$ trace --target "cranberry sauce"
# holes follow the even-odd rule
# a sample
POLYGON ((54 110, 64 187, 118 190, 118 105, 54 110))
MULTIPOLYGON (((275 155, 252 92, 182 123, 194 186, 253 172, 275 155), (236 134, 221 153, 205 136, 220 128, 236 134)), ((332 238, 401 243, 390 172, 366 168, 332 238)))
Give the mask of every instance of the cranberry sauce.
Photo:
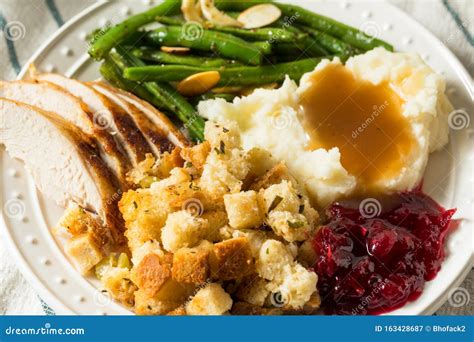
POLYGON ((346 202, 336 202, 327 209, 328 223, 320 228, 314 237, 313 244, 317 257, 314 270, 319 276, 318 287, 327 314, 378 314, 393 310, 418 297, 422 292, 425 281, 433 279, 439 270, 444 257, 444 242, 454 209, 446 210, 428 196, 419 191, 415 191, 391 195, 386 198, 346 202))

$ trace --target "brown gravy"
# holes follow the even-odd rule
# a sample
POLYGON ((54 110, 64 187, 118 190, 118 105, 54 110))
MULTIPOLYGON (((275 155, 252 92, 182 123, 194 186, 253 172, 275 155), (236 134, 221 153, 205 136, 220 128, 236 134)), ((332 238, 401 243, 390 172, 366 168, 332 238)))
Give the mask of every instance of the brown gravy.
POLYGON ((350 71, 343 66, 331 64, 321 71, 312 76, 312 85, 302 96, 300 101, 303 111, 303 125, 309 138, 308 149, 313 150, 319 148, 329 149, 337 146, 341 153, 341 162, 344 168, 352 175, 356 176, 361 187, 366 190, 374 190, 374 184, 379 181, 396 175, 404 165, 404 159, 414 146, 414 139, 409 122, 402 116, 401 112, 403 101, 388 85, 374 85, 369 82, 356 79, 350 71))

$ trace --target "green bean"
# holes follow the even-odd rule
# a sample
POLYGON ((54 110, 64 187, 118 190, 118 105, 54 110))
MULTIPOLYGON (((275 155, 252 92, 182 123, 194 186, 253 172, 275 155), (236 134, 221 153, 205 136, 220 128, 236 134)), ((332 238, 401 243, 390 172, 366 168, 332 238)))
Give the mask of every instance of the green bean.
POLYGON ((217 86, 241 86, 265 84, 284 81, 286 75, 295 80, 299 80, 304 73, 312 71, 322 59, 320 58, 310 58, 293 62, 262 66, 247 66, 232 68, 205 68, 175 65, 132 67, 125 69, 124 73, 124 77, 130 80, 139 81, 144 81, 148 80, 173 82, 174 81, 179 81, 194 74, 207 71, 219 71, 221 78, 217 86))
POLYGON ((136 82, 130 81, 123 78, 122 73, 118 67, 113 61, 110 57, 106 57, 104 61, 100 67, 100 72, 103 77, 114 86, 130 92, 134 94, 152 104, 156 107, 160 109, 166 109, 166 105, 164 104, 158 99, 150 94, 147 89, 140 84, 136 82))
POLYGON ((228 102, 231 102, 238 95, 234 94, 224 93, 219 94, 208 93, 195 97, 190 98, 189 100, 191 104, 196 105, 201 101, 203 101, 213 99, 223 99, 228 102))
POLYGON ((259 49, 260 53, 264 56, 268 56, 272 54, 273 52, 272 44, 270 42, 264 41, 259 41, 257 42, 252 42, 252 43, 255 47, 259 49))
POLYGON ((284 29, 276 27, 268 27, 252 29, 244 29, 232 27, 214 26, 213 25, 212 30, 213 30, 230 34, 246 39, 251 40, 261 41, 268 40, 275 42, 290 42, 298 38, 298 35, 294 33, 284 29))
MULTIPOLYGON (((271 40, 275 42, 289 42, 298 38, 298 35, 293 32, 277 27, 269 27, 250 29, 245 29, 234 27, 221 26, 210 23, 204 23, 201 27, 216 31, 226 33, 245 39, 253 41, 262 41, 271 40)), ((157 21, 165 25, 176 26, 182 26, 187 25, 186 21, 180 19, 167 17, 156 17, 157 21)))
POLYGON ((277 26, 283 29, 293 33, 296 34, 300 34, 305 33, 296 27, 295 26, 295 20, 291 20, 291 18, 286 18, 284 19, 280 18, 275 22, 271 25, 277 26))
POLYGON ((233 60, 229 60, 220 58, 204 57, 189 55, 180 55, 168 53, 159 50, 146 47, 136 48, 131 51, 133 55, 143 60, 147 61, 160 63, 167 64, 177 64, 193 66, 214 67, 228 66, 230 67, 243 65, 241 63, 233 60))
POLYGON ((96 39, 89 49, 89 54, 96 59, 102 59, 114 47, 123 41, 141 27, 154 21, 157 16, 164 15, 173 15, 179 13, 181 4, 181 1, 173 0, 165 0, 163 3, 147 11, 130 17, 124 21, 110 28, 102 35, 96 39))
MULTIPOLYGON (((143 78, 143 86, 155 97, 166 106, 167 110, 175 114, 177 118, 181 121, 188 130, 192 138, 197 141, 203 141, 204 137, 204 119, 198 115, 196 113, 192 105, 173 88, 169 84, 162 82, 152 82, 152 79, 143 78)), ((111 56, 116 63, 120 67, 122 71, 127 67, 142 67, 146 65, 143 62, 128 52, 121 46, 117 46, 116 49, 117 53, 111 53, 111 56)))
POLYGON ((307 27, 303 26, 299 26, 302 30, 310 34, 313 39, 321 46, 323 47, 328 51, 335 54, 353 55, 358 53, 360 50, 343 41, 338 39, 323 32, 307 27))
POLYGON ((181 26, 186 24, 186 21, 182 19, 166 16, 158 16, 155 18, 157 22, 162 24, 164 25, 177 26, 181 26))
POLYGON ((279 54, 288 55, 288 54, 295 55, 294 59, 298 59, 298 57, 303 56, 304 58, 313 57, 317 57, 322 56, 329 55, 329 52, 316 41, 307 36, 302 38, 291 43, 279 43, 273 44, 273 50, 275 54, 279 54))
POLYGON ((195 32, 187 32, 185 26, 181 27, 177 26, 170 26, 166 27, 162 27, 148 33, 147 37, 149 42, 160 45, 173 46, 182 46, 203 51, 213 51, 224 57, 231 59, 235 59, 253 65, 257 65, 261 63, 262 58, 262 54, 258 48, 252 44, 234 36, 224 33, 201 29, 195 32))
MULTIPOLYGON (((379 46, 381 46, 390 51, 393 51, 393 46, 383 41, 368 35, 357 29, 344 24, 325 16, 314 13, 299 6, 279 3, 273 3, 275 6, 279 7, 284 15, 289 18, 295 18, 296 22, 310 27, 335 37, 353 46, 367 51, 379 46)), ((226 10, 235 10, 239 11, 244 10, 256 4, 271 3, 273 2, 269 0, 219 0, 215 2, 219 8, 226 10)))

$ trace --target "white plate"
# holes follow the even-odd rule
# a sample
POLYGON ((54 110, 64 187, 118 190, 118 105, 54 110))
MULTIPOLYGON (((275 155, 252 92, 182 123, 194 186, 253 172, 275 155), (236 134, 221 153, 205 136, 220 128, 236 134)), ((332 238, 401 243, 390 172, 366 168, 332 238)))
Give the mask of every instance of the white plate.
MULTIPOLYGON (((58 314, 131 314, 128 310, 101 294, 96 280, 84 278, 74 270, 61 248, 61 243, 52 237, 50 230, 55 224, 62 210, 38 193, 31 179, 26 173, 21 163, 11 159, 0 148, 0 206, 3 210, 1 223, 4 227, 13 254, 24 274, 40 295, 58 314)), ((451 142, 444 150, 431 156, 425 179, 425 190, 446 207, 458 207, 456 218, 464 219, 459 227, 449 238, 447 245, 448 255, 438 276, 426 285, 423 295, 417 300, 393 312, 393 314, 432 314, 447 298, 449 291, 459 285, 471 268, 473 239, 473 169, 474 153, 472 149, 474 136, 472 128, 451 130, 451 142)), ((407 15, 391 5, 379 2, 319 2, 290 1, 312 10, 335 18, 393 43, 397 50, 418 52, 436 70, 446 77, 448 84, 448 95, 456 108, 471 111, 473 97, 472 80, 461 64, 447 48, 429 32, 407 15)), ((129 15, 145 10, 150 6, 151 1, 134 1, 99 2, 75 17, 60 29, 30 60, 41 70, 59 72, 85 81, 99 78, 98 65, 87 57, 86 34, 96 28, 104 26, 107 20, 113 23, 119 22, 129 15)))

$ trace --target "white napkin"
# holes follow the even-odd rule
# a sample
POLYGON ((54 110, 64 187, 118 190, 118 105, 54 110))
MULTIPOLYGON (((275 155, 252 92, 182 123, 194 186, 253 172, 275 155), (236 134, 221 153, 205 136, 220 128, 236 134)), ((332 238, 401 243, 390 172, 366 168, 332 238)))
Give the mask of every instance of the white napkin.
MULTIPOLYGON (((79 12, 95 2, 90 0, 2 0, 0 4, 0 79, 14 79, 21 68, 35 50, 66 21, 79 12), (9 33, 14 39, 5 39, 5 27, 10 27, 9 33)), ((474 74, 474 42, 473 38, 474 24, 474 0, 392 0, 391 2, 408 13, 430 30, 446 45, 454 52, 472 75, 474 74)), ((12 260, 5 246, 0 227, 0 314, 52 314, 53 312, 36 294, 34 290, 23 278, 12 260)), ((473 314, 469 310, 469 305, 458 308, 446 304, 437 314, 473 314)), ((462 286, 473 293, 473 271, 462 286)))

